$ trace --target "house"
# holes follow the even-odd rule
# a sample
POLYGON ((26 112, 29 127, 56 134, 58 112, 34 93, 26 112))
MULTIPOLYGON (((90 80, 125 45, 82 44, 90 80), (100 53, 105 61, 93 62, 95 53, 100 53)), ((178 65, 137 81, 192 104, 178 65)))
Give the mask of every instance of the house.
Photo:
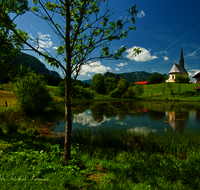
POLYGON ((195 78, 196 78, 196 82, 194 83, 200 83, 200 72, 198 73, 197 74, 192 77, 195 78))
POLYGON ((139 82, 135 82, 134 84, 136 85, 137 84, 146 85, 147 83, 147 81, 143 81, 139 82))
POLYGON ((182 76, 188 77, 189 75, 184 67, 184 61, 182 47, 181 48, 181 54, 180 58, 179 65, 174 63, 174 64, 169 73, 169 78, 168 82, 175 82, 176 75, 179 74, 184 75, 182 76))

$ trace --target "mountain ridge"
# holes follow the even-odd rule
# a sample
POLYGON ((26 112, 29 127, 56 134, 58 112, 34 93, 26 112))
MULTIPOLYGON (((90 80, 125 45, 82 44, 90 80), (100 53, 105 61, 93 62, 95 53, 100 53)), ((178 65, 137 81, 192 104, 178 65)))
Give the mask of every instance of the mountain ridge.
MULTIPOLYGON (((149 76, 152 74, 158 73, 159 72, 149 73, 145 71, 138 71, 127 73, 120 73, 118 74, 107 71, 103 76, 104 76, 104 79, 109 77, 113 77, 114 78, 118 81, 120 80, 120 76, 121 77, 126 80, 130 85, 131 81, 133 83, 141 81, 147 81, 149 76)), ((85 83, 92 84, 92 79, 87 79, 89 80, 81 80, 82 83, 85 83)), ((161 75, 167 76, 169 75, 165 74, 167 73, 161 75)))

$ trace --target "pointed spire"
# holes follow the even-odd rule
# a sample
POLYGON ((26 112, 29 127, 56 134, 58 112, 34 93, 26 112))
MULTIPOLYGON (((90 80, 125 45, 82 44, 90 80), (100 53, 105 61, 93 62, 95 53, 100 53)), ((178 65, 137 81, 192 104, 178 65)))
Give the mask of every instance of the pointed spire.
POLYGON ((183 67, 181 68, 184 68, 184 60, 183 56, 182 45, 181 47, 181 53, 180 58, 179 65, 183 67))

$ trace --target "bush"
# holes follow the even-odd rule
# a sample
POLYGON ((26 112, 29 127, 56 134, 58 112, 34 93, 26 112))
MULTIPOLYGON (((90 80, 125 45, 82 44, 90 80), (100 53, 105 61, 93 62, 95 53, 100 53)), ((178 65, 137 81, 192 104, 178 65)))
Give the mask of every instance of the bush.
POLYGON ((148 83, 151 84, 156 84, 161 83, 165 81, 165 79, 164 75, 157 73, 153 73, 155 74, 151 74, 148 78, 148 83))
POLYGON ((61 81, 58 86, 58 87, 55 91, 55 95, 61 97, 65 97, 65 81, 61 81))
POLYGON ((190 79, 189 77, 186 77, 180 74, 179 74, 177 75, 176 76, 176 77, 174 81, 176 82, 174 83, 189 83, 190 79))
MULTIPOLYGON (((95 94, 92 90, 81 87, 83 86, 76 85, 72 87, 72 99, 94 99, 95 94)), ((60 97, 65 97, 65 81, 61 82, 60 82, 57 89, 55 91, 55 95, 59 96, 60 97)))
POLYGON ((45 110, 53 101, 53 99, 47 87, 43 77, 42 75, 38 75, 34 72, 29 69, 28 70, 24 67, 21 64, 19 74, 15 79, 15 83, 12 83, 14 87, 13 86, 13 91, 16 96, 18 105, 19 105, 22 110, 26 112, 36 112, 45 110))
POLYGON ((99 94, 105 94, 105 85, 104 81, 101 80, 97 80, 94 87, 95 92, 99 94))
POLYGON ((90 91, 92 90, 86 89, 81 86, 76 85, 76 86, 73 87, 72 95, 72 99, 94 99, 94 92, 90 91))
POLYGON ((135 93, 138 95, 142 95, 144 92, 144 86, 139 84, 138 83, 135 87, 135 93))
POLYGON ((124 95, 121 96, 124 98, 134 98, 135 97, 135 93, 134 88, 133 86, 129 86, 128 91, 127 89, 127 93, 126 91, 124 95))
POLYGON ((122 93, 117 89, 119 88, 114 89, 114 90, 110 92, 109 96, 112 98, 121 98, 122 97, 122 93))

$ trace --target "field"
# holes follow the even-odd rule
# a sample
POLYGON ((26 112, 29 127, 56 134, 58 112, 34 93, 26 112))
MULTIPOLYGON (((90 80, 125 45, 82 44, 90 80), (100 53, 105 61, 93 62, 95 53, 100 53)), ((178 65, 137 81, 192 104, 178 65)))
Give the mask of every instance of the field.
POLYGON ((151 99, 172 100, 192 101, 200 101, 200 93, 197 93, 194 89, 200 86, 200 84, 183 84, 183 83, 179 85, 178 83, 162 83, 160 84, 153 84, 144 86, 144 94, 143 94, 138 98, 151 99), (179 90, 180 88, 180 92, 179 90))

